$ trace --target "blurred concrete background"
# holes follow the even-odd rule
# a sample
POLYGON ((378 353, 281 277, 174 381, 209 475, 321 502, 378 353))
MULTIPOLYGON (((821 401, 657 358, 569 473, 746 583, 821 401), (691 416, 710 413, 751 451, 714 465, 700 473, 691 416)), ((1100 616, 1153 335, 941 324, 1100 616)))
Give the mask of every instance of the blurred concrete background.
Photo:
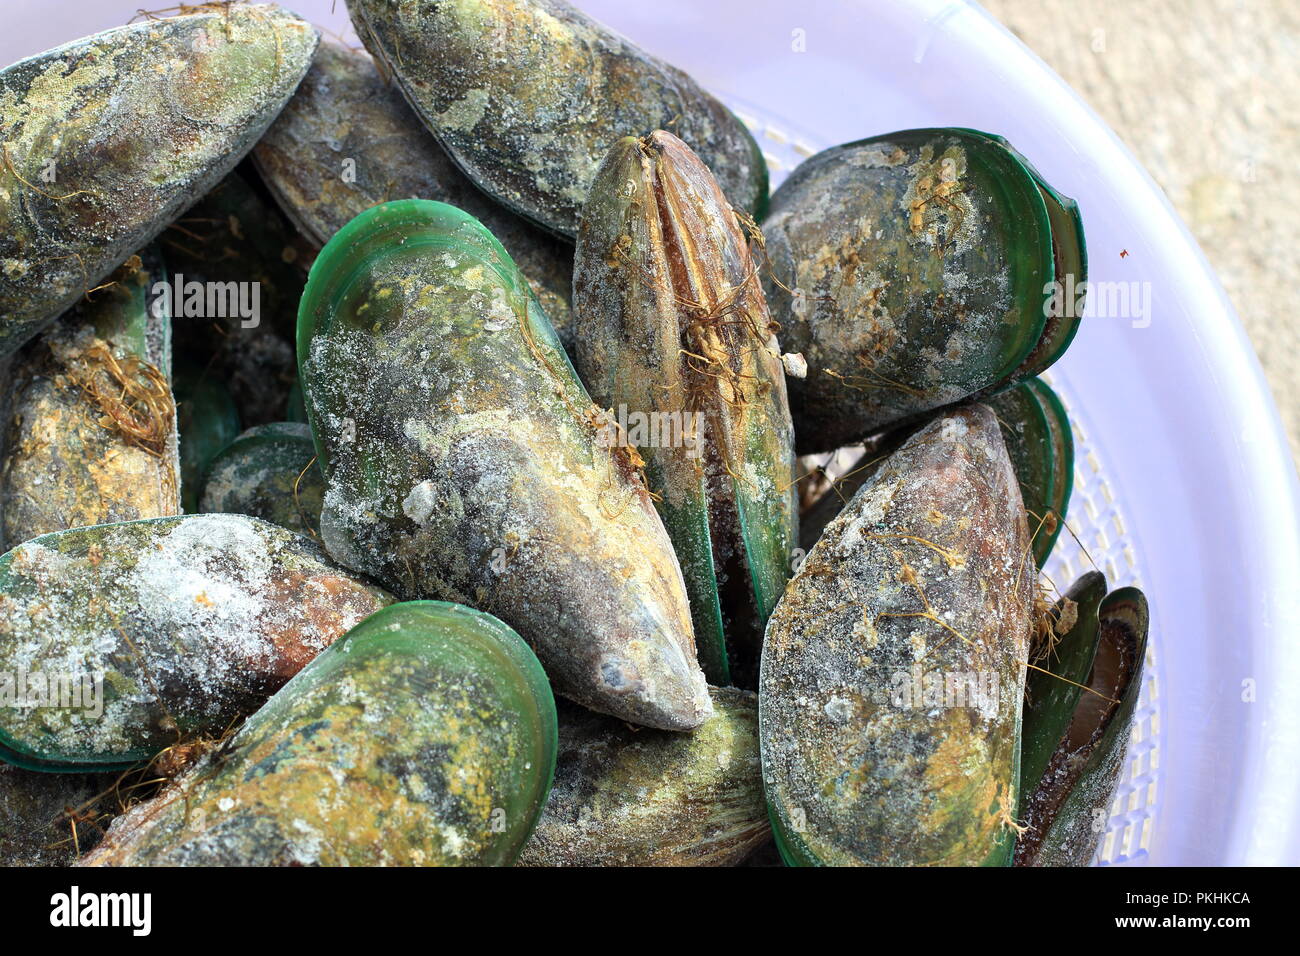
POLYGON ((1300 323, 1295 316, 1300 290, 1300 29, 1300 1, 1281 0, 981 0, 986 7, 1078 91, 1126 143, 1164 190, 1195 236, 1232 299, 1254 343, 1277 400, 1294 454, 1300 457, 1300 323))

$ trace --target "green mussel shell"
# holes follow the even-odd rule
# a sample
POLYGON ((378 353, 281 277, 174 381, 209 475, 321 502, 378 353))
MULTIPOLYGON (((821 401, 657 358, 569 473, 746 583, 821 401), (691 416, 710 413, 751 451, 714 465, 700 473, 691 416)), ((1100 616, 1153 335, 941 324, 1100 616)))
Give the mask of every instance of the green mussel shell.
POLYGON ((987 407, 976 405, 947 412, 915 434, 887 460, 832 523, 802 565, 770 620, 763 648, 759 709, 764 782, 775 835, 786 862, 801 865, 964 865, 1004 863, 1009 856, 1017 798, 1020 716, 1034 582, 1027 527, 1016 481, 995 417, 987 407))
POLYGON ((479 187, 506 206, 558 234, 574 237, 589 187, 604 156, 620 137, 670 128, 695 150, 715 174, 733 206, 760 217, 767 200, 767 170, 760 149, 741 122, 683 72, 649 55, 562 0, 463 0, 434 4, 415 4, 386 0, 349 0, 348 6, 356 32, 453 159, 479 187))
POLYGON ((765 282, 774 318, 781 324, 785 348, 805 355, 808 377, 790 382, 790 398, 800 453, 828 451, 972 395, 990 393, 1044 369, 1065 350, 1078 318, 1054 320, 1054 284, 1069 272, 1082 273, 1082 236, 1076 215, 1060 207, 1069 229, 1053 228, 1059 203, 1015 152, 985 134, 959 129, 921 129, 889 134, 828 149, 802 163, 774 195, 764 228, 771 262, 765 282))
POLYGON ((1022 823, 1027 828, 1015 845, 1016 866, 1084 866, 1090 861, 1108 818, 1116 784, 1124 764, 1135 709, 1140 693, 1150 615, 1144 594, 1128 586, 1107 594, 1096 612, 1098 624, 1095 653, 1087 683, 1089 690, 1078 694, 1078 702, 1033 794, 1028 798, 1022 823))
POLYGON ((1091 673, 1099 639, 1098 609, 1106 594, 1106 580, 1103 574, 1093 571, 1078 579, 1055 604, 1050 615, 1052 633, 1043 635, 1031 646, 1030 662, 1034 667, 1027 675, 1022 727, 1020 806, 1018 817, 1023 818, 1053 755, 1079 705, 1080 697, 1091 673))
POLYGON ((1072 430, 1064 408, 1054 391, 1042 379, 1030 378, 988 400, 998 418, 1018 479, 1033 539, 1033 549, 1036 566, 1043 567, 1063 529, 1073 488, 1074 451, 1072 430))
POLYGON ((642 139, 624 138, 611 151, 592 183, 575 254, 576 366, 597 403, 611 411, 606 444, 628 443, 645 459, 648 484, 660 497, 659 510, 684 567, 701 661, 711 682, 753 684, 763 628, 789 578, 798 517, 792 429, 780 354, 744 234, 712 174, 680 139, 661 130, 642 139))
POLYGON ((537 828, 518 861, 527 866, 624 866, 735 865, 770 838, 759 768, 757 702, 755 694, 733 688, 711 688, 715 714, 690 734, 632 728, 623 722, 569 705, 561 707, 555 785, 537 828))
POLYGON ((323 478, 315 463, 316 453, 310 429, 306 424, 285 422, 258 426, 245 432, 216 456, 208 469, 200 504, 202 512, 252 515, 301 534, 316 537, 324 488, 323 478))
POLYGON ((524 642, 498 619, 455 604, 419 602, 392 606, 370 617, 306 667, 245 724, 221 756, 199 764, 156 800, 141 805, 115 822, 101 846, 84 861, 90 865, 421 865, 432 866, 507 865, 513 862, 532 830, 550 789, 557 749, 555 705, 543 670, 524 642))
POLYGON ((234 166, 281 109, 307 69, 317 42, 316 32, 304 20, 276 5, 233 5, 190 15, 148 20, 107 31, 21 61, 0 72, 0 133, 5 159, 0 172, 0 355, 10 354, 145 245, 234 166))
POLYGON ((373 205, 393 199, 418 198, 449 202, 479 219, 504 246, 521 269, 567 349, 571 342, 572 247, 492 202, 466 178, 406 104, 400 93, 387 84, 368 57, 328 42, 321 43, 310 70, 292 99, 252 152, 258 169, 285 211, 317 245, 322 245, 350 220, 373 205))
MULTIPOLYGON (((1073 485, 1074 450, 1072 432, 1065 410, 1056 394, 1040 379, 1030 378, 988 400, 987 404, 995 413, 1016 475, 1032 536, 1035 565, 1042 568, 1063 528, 1073 485)), ((824 529, 859 489, 918 426, 910 425, 885 434, 869 444, 863 457, 800 517, 800 547, 806 552, 812 549, 824 529)))
POLYGON ((1 387, 8 389, 7 437, 0 475, 0 499, 3 528, 0 540, 15 543, 71 527, 172 515, 180 512, 176 413, 171 388, 171 321, 165 309, 151 310, 148 290, 163 268, 152 248, 113 274, 89 302, 84 300, 14 356, 10 376, 1 387))
POLYGON ((326 484, 319 534, 330 555, 410 599, 439 597, 499 615, 533 646, 559 692, 602 712, 664 729, 689 729, 705 721, 712 708, 697 661, 680 567, 648 493, 625 454, 598 444, 598 411, 584 392, 536 298, 504 249, 478 221, 452 206, 425 200, 404 200, 373 207, 332 237, 314 264, 300 310, 298 350, 305 402, 326 484))
POLYGON ((9 706, 0 709, 0 758, 31 769, 74 770, 126 767, 185 737, 220 735, 235 719, 252 711, 326 646, 391 599, 386 593, 332 566, 309 540, 257 519, 232 515, 193 515, 78 528, 36 538, 0 557, 0 692, 9 706))
POLYGON ((197 513, 205 475, 214 458, 240 434, 241 428, 238 409, 229 391, 216 373, 211 370, 188 365, 177 368, 174 387, 179 438, 182 502, 186 513, 197 513))

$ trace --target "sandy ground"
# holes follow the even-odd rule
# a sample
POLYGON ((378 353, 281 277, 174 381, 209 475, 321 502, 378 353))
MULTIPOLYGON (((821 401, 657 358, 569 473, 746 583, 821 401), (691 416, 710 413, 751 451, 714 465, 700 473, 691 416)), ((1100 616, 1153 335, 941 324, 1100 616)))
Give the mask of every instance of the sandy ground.
POLYGON ((1278 0, 983 0, 984 5, 1076 89, 1123 139, 1165 191, 1198 240, 1236 306, 1268 376, 1295 454, 1300 455, 1300 323, 1293 317, 1300 278, 1300 221, 1295 208, 1300 192, 1300 1, 1278 0))

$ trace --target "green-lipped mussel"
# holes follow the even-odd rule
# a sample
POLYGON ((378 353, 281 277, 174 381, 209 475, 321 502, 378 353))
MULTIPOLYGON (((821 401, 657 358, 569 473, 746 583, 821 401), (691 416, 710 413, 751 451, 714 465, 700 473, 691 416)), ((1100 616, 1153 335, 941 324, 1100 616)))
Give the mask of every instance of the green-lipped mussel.
POLYGON ((985 395, 1043 371, 1063 354, 1079 325, 1077 302, 1068 290, 1083 289, 1087 258, 1077 206, 1051 188, 1003 139, 967 129, 921 129, 883 135, 828 149, 803 162, 774 194, 764 229, 770 261, 765 279, 769 302, 788 350, 804 354, 810 370, 806 379, 790 382, 790 398, 800 453, 829 451, 973 395, 985 395))
POLYGON ((230 444, 241 432, 239 411, 232 396, 220 377, 208 369, 192 365, 178 365, 174 379, 174 392, 179 440, 182 503, 186 513, 197 513, 206 470, 219 452, 230 444))
POLYGON ((532 830, 551 787, 557 749, 555 705, 544 672, 526 644, 500 620, 461 606, 432 601, 394 605, 371 616, 309 664, 246 723, 222 752, 199 763, 159 796, 117 819, 98 848, 83 861, 89 865, 499 865, 513 862, 532 830))
POLYGON ((713 169, 731 204, 759 217, 767 201, 768 175, 761 152, 741 121, 683 72, 649 55, 562 0, 459 0, 436 4, 410 4, 394 0, 349 0, 348 7, 356 32, 423 121, 469 178, 500 203, 560 235, 574 237, 588 190, 606 153, 622 135, 645 135, 657 129, 672 129, 713 169))
MULTIPOLYGON (((1073 485, 1073 433, 1065 409, 1052 389, 1039 378, 1030 378, 989 399, 987 403, 995 413, 1016 474, 1031 533, 1036 566, 1042 568, 1063 528, 1073 485)), ((802 515, 800 523, 800 547, 806 552, 812 548, 826 526, 891 453, 919 426, 912 425, 897 429, 868 444, 861 459, 827 489, 802 515)))
POLYGON ((172 18, 153 18, 79 40, 19 62, 0 72, 0 138, 3 142, 0 199, 0 356, 14 351, 153 238, 237 163, 279 112, 308 68, 318 38, 312 26, 277 5, 234 5, 172 18))
POLYGON ((218 736, 236 719, 250 713, 313 657, 358 622, 392 601, 390 595, 339 570, 307 539, 257 519, 233 515, 192 515, 78 528, 38 537, 0 556, 0 687, 15 704, 0 710, 0 758, 31 769, 66 770, 110 769, 149 759, 165 747, 187 737, 218 736))
POLYGON ((715 714, 689 734, 643 729, 566 704, 559 709, 559 750, 554 789, 533 835, 519 859, 522 866, 629 866, 734 865, 770 838, 759 769, 757 699, 753 693, 733 688, 711 688, 715 714))
POLYGON ((580 230, 575 259, 575 364, 597 403, 607 409, 606 444, 631 446, 646 462, 647 479, 685 572, 700 659, 713 683, 731 683, 731 661, 736 658, 738 683, 753 685, 763 628, 790 575, 797 521, 793 437, 781 358, 744 234, 711 173, 679 138, 658 130, 644 139, 625 138, 613 148, 595 178, 580 230))
POLYGON ((975 405, 943 413, 894 452, 829 526, 802 565, 771 618, 763 646, 759 710, 764 782, 775 835, 787 862, 805 865, 1003 864, 1010 858, 1017 801, 1020 715, 1035 585, 1027 525, 1015 477, 996 419, 987 406, 975 405))
POLYGON ((599 445, 599 411, 586 396, 538 302, 504 248, 471 216, 443 203, 407 199, 376 207, 355 218, 328 242, 313 266, 300 311, 298 352, 305 402, 326 484, 320 527, 321 540, 334 559, 383 583, 404 598, 440 597, 499 615, 533 646, 559 692, 604 713, 669 730, 701 725, 712 709, 698 663, 681 569, 647 491, 624 450, 599 445))
POLYGON ((412 112, 399 93, 384 81, 369 57, 323 41, 306 77, 289 103, 252 152, 258 169, 286 212, 317 245, 322 245, 350 220, 373 205, 394 199, 417 198, 449 202, 479 219, 505 247, 524 274, 567 349, 571 344, 572 247, 489 200, 456 166, 412 112))
POLYGON ((1106 580, 1094 571, 1080 579, 1057 604, 1054 619, 1073 625, 1058 628, 1059 639, 1041 650, 1027 681, 1021 766, 1021 822, 1024 827, 1015 847, 1016 866, 1086 866, 1096 849, 1124 761, 1142 681, 1149 617, 1146 599, 1140 590, 1128 586, 1106 594, 1106 580))
POLYGON ((81 303, 17 353, 3 387, 8 389, 7 439, 0 474, 1 542, 19 543, 39 535, 78 526, 173 515, 181 510, 176 414, 171 388, 171 321, 165 309, 151 310, 148 289, 161 273, 161 261, 150 248, 117 271, 92 300, 81 303))
POLYGON ((252 515, 296 532, 316 537, 324 489, 322 476, 315 464, 316 454, 310 428, 304 423, 283 422, 258 426, 245 432, 218 454, 208 468, 200 502, 201 512, 252 515))

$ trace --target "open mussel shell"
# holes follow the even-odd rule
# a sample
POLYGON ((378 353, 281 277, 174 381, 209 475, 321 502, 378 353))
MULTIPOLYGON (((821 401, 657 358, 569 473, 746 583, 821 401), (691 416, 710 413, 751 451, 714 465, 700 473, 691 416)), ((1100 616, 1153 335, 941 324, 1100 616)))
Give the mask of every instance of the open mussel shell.
POLYGON ((1073 487, 1074 449, 1072 429, 1061 401, 1052 389, 1039 378, 1029 378, 986 401, 997 416, 1017 475, 1033 539, 1033 549, 1036 566, 1043 567, 1063 529, 1073 487))
POLYGON ((805 355, 809 376, 789 384, 799 452, 829 451, 972 395, 988 394, 1048 367, 1064 351, 1078 322, 1072 307, 1057 316, 1055 288, 1083 278, 1083 246, 1076 209, 1065 207, 1015 152, 993 137, 962 129, 921 129, 883 135, 825 150, 802 163, 774 195, 764 230, 771 263, 765 281, 774 318, 781 324, 785 349, 805 355))
POLYGON ((339 570, 307 539, 257 519, 232 515, 192 515, 77 528, 36 538, 0 556, 0 689, 14 705, 0 710, 0 758, 36 770, 118 769, 146 759, 184 738, 220 735, 232 721, 252 711, 312 658, 359 621, 392 601, 390 595, 339 570))
POLYGON ((176 302, 175 330, 178 361, 202 368, 227 387, 246 427, 280 420, 297 370, 294 349, 297 308, 313 249, 300 238, 274 202, 242 174, 252 169, 247 164, 223 178, 214 188, 159 237, 169 268, 169 292, 176 302))
POLYGON ((766 164, 757 145, 740 120, 681 71, 653 57, 561 0, 477 0, 413 6, 382 0, 349 0, 348 6, 356 32, 417 113, 471 180, 501 203, 559 235, 574 237, 590 185, 604 156, 620 137, 672 128, 715 172, 731 205, 759 217, 765 205, 768 187, 766 164))
POLYGON ((465 603, 501 617, 533 646, 559 692, 585 705, 636 723, 668 729, 695 728, 712 713, 707 688, 696 659, 685 586, 670 541, 626 450, 598 444, 599 409, 590 402, 529 286, 503 248, 475 218, 447 204, 405 199, 372 208, 341 229, 316 258, 302 303, 299 322, 300 379, 326 485, 319 535, 333 557, 409 598, 439 597, 465 603))
POLYGON ((81 302, 14 356, 9 376, 0 385, 8 391, 7 439, 0 465, 0 504, 4 523, 0 541, 18 542, 71 527, 172 515, 181 511, 176 413, 171 387, 171 321, 165 306, 154 309, 147 291, 163 269, 152 246, 114 273, 89 301, 81 302))
POLYGON ((891 455, 828 528, 802 565, 770 620, 763 648, 759 708, 764 784, 778 846, 788 863, 803 865, 1001 864, 1009 856, 1015 811, 1021 704, 1034 586, 1028 531, 1016 481, 995 416, 983 405, 946 411, 891 455))
POLYGON ((174 383, 181 475, 181 498, 186 513, 197 513, 206 470, 219 452, 230 444, 241 432, 239 412, 232 396, 218 375, 211 370, 183 364, 177 368, 174 383))
POLYGON ((755 694, 733 688, 710 688, 715 714, 690 734, 634 728, 620 721, 566 704, 559 709, 559 747, 554 788, 534 834, 519 858, 522 866, 616 866, 735 865, 770 838, 759 768, 757 702, 755 694))
POLYGON ((202 512, 252 515, 301 534, 316 536, 324 488, 323 477, 315 464, 316 452, 310 429, 306 424, 283 422, 257 426, 243 433, 215 457, 207 471, 200 503, 202 512))
POLYGON ((458 605, 417 602, 395 605, 372 616, 312 662, 256 713, 220 753, 198 764, 169 789, 115 821, 102 844, 83 861, 89 865, 424 865, 428 866, 507 865, 514 861, 545 805, 556 761, 556 709, 544 672, 526 644, 500 620, 458 605))
POLYGON ((0 282, 0 355, 10 354, 139 249, 228 172, 261 135, 305 74, 318 40, 314 28, 294 14, 275 5, 234 4, 181 16, 146 20, 88 37, 21 61, 0 72, 0 140, 4 140, 4 188, 0 192, 0 259, 6 264, 0 282))
POLYGON ((571 342, 572 246, 517 216, 491 200, 470 182, 408 107, 401 94, 382 78, 369 56, 322 41, 309 71, 291 100, 251 153, 263 178, 286 212, 317 245, 323 245, 347 222, 373 205, 393 199, 418 198, 448 202, 474 215, 497 237, 524 274, 567 349, 571 342))
POLYGON ((691 598, 696 639, 705 673, 717 685, 731 682, 727 630, 741 659, 737 682, 752 684, 763 628, 789 577, 797 520, 792 430, 780 354, 745 237, 713 175, 679 138, 661 130, 641 139, 627 137, 615 145, 596 175, 582 221, 575 258, 576 366, 597 403, 609 410, 606 443, 630 445, 645 460, 647 479, 682 564, 691 598))
MULTIPOLYGON (((1065 727, 1033 793, 1025 801, 1022 822, 1026 829, 1017 839, 1014 861, 1017 866, 1084 866, 1091 860, 1108 817, 1115 787, 1124 764, 1135 709, 1140 693, 1150 616, 1143 592, 1128 586, 1109 593, 1096 610, 1095 652, 1086 684, 1066 722, 1060 719, 1065 708, 1048 706, 1043 717, 1033 717, 1050 727, 1065 727)), ((1066 671, 1077 653, 1060 655, 1061 669, 1066 671)), ((1032 717, 1026 712, 1026 728, 1032 717)))
POLYGON ((1092 670, 1099 637, 1098 609, 1106 595, 1107 583, 1103 573, 1092 571, 1079 578, 1054 605, 1034 635, 1029 661, 1031 668, 1026 678, 1025 703, 1022 718, 1021 780, 1019 817, 1023 818, 1045 772, 1076 711, 1092 670))

